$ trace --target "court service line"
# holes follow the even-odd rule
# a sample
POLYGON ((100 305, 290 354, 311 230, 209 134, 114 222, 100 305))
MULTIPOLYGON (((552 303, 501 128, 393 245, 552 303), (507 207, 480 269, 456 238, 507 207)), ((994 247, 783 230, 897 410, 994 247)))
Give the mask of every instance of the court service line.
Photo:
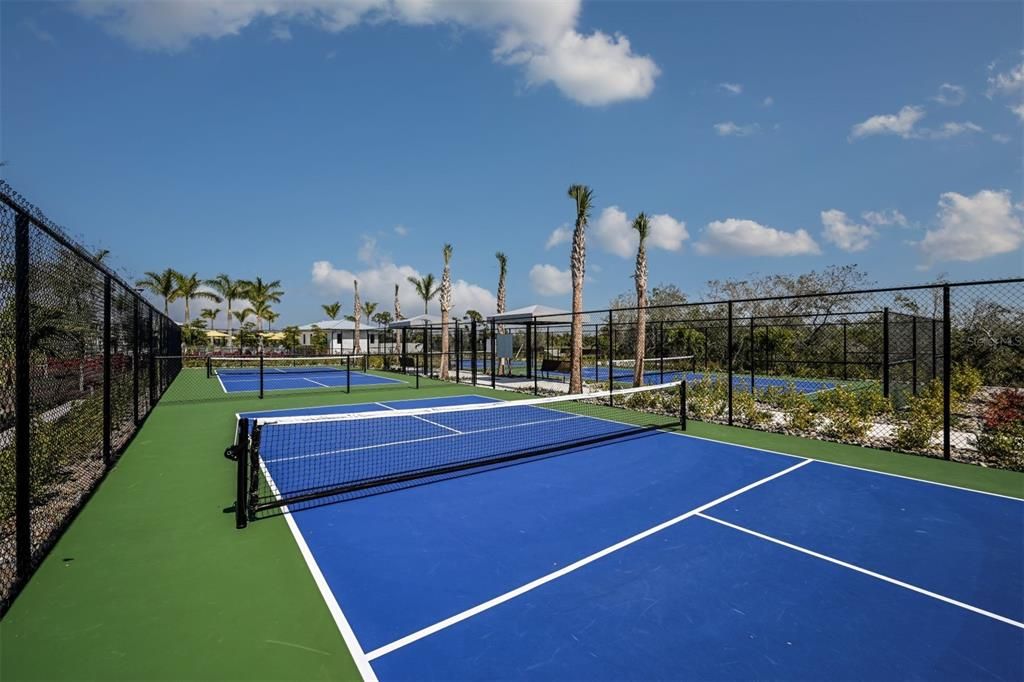
MULTIPOLYGON (((440 423, 415 415, 411 415, 416 419, 452 432, 458 435, 464 435, 465 432, 459 430, 440 423)), ((397 409, 380 402, 374 404, 376 404, 390 410, 397 411, 397 409)))
MULTIPOLYGON (((308 546, 287 505, 283 505, 281 509, 295 541, 317 587, 341 635, 364 682, 378 682, 378 679, 356 635, 308 546)), ((260 467, 270 489, 277 500, 281 497, 278 488, 265 464, 261 462, 260 467)))
POLYGON ((303 379, 304 380, 319 386, 324 387, 329 387, 328 385, 314 380, 307 377, 302 377, 303 379))
POLYGON ((785 541, 721 519, 698 512, 699 517, 764 540, 813 557, 923 595, 999 621, 1024 630, 1024 624, 1009 618, 943 595, 856 565, 785 541))
POLYGON ((708 509, 794 471, 814 461, 806 459, 796 464, 763 478, 623 540, 512 590, 371 651, 366 654, 368 660, 374 660, 497 606, 592 563, 703 512, 708 509))

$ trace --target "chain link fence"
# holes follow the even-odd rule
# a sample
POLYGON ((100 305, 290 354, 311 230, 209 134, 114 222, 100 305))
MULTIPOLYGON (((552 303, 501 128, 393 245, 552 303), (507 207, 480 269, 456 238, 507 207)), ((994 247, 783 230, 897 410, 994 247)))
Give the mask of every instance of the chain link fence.
POLYGON ((179 327, 152 307, 134 289, 5 184, 0 184, 0 342, 3 346, 0 412, 0 614, 5 613, 13 598, 114 463, 176 374, 179 363, 157 360, 181 351, 179 327))

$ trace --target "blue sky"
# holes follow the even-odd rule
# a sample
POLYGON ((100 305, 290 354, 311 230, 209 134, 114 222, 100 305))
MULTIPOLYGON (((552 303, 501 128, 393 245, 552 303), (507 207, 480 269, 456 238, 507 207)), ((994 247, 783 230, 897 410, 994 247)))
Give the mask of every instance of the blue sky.
POLYGON ((1021 276, 1024 202, 1024 10, 1018 2, 760 2, 457 3, 417 0, 312 0, 261 3, 97 0, 92 2, 2 3, 1 172, 16 189, 90 245, 112 249, 114 264, 131 275, 172 266, 181 271, 283 280, 282 325, 322 319, 319 304, 339 299, 350 313, 352 280, 358 277, 365 297, 390 307, 392 283, 403 284, 403 312, 418 311, 405 275, 441 271, 441 245, 454 244, 455 309, 493 307, 499 248, 510 256, 509 307, 539 302, 567 307, 569 243, 560 240, 574 217, 567 185, 578 182, 593 187, 597 201, 588 232, 587 308, 601 307, 631 285, 634 243, 628 223, 639 210, 658 216, 650 250, 651 283, 671 282, 697 297, 708 279, 815 269, 857 262, 881 285, 924 282, 943 274, 954 279, 1021 276))

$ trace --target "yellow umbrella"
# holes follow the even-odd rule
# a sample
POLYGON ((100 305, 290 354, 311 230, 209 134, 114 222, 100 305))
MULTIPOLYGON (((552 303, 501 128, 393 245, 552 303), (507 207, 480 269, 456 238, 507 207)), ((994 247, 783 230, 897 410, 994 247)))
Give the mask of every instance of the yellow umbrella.
POLYGON ((228 338, 229 334, 215 330, 206 330, 205 333, 206 337, 211 339, 218 338, 228 338))
POLYGON ((285 339, 285 335, 280 332, 269 332, 261 334, 265 340, 276 341, 282 341, 285 339))

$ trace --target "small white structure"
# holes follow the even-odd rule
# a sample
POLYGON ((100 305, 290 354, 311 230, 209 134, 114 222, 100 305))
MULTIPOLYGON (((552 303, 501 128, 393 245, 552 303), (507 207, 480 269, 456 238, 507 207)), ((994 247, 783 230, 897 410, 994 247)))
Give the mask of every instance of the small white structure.
POLYGON ((416 316, 406 318, 390 323, 386 329, 393 330, 400 340, 401 334, 405 334, 407 339, 405 351, 411 353, 417 353, 423 351, 422 336, 423 329, 431 329, 435 332, 440 327, 441 321, 440 315, 421 314, 416 316))
MULTIPOLYGON (((313 346, 313 337, 316 331, 314 326, 327 335, 328 341, 328 347, 327 352, 333 354, 353 353, 355 337, 355 323, 349 320, 326 320, 319 322, 300 326, 300 344, 304 346, 313 346)), ((360 341, 360 352, 365 353, 383 353, 392 351, 392 335, 384 328, 361 321, 359 333, 360 341)))

